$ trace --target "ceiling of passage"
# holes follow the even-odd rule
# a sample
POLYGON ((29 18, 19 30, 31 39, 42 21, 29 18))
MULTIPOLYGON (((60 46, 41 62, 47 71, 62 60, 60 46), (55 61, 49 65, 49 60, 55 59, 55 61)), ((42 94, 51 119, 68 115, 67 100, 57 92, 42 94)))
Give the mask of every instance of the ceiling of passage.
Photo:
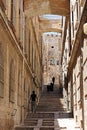
POLYGON ((41 15, 46 14, 52 14, 57 15, 68 16, 69 14, 70 9, 70 5, 69 0, 24 0, 24 5, 25 13, 28 17, 32 17, 41 15))
POLYGON ((39 21, 40 25, 39 23, 40 31, 41 33, 48 32, 55 32, 62 33, 61 25, 62 27, 61 23, 61 19, 50 19, 52 20, 42 17, 44 16, 40 16, 39 19, 39 21))
POLYGON ((70 3, 69 1, 71 0, 24 0, 24 7, 25 13, 28 18, 33 18, 31 17, 39 16, 39 21, 40 27, 39 25, 40 29, 40 33, 49 32, 55 32, 62 33, 62 16, 61 19, 55 19, 55 18, 53 19, 45 18, 42 16, 48 14, 53 15, 51 14, 56 15, 63 16, 67 17, 66 16, 68 17, 70 12, 70 3))

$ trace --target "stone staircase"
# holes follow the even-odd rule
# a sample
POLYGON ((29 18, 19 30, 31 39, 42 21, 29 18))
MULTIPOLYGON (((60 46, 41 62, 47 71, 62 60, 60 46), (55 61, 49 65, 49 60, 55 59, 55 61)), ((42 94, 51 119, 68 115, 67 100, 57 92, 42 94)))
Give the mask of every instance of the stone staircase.
POLYGON ((60 98, 57 96, 55 96, 50 93, 49 95, 47 94, 48 95, 44 94, 45 95, 41 96, 41 99, 37 107, 37 112, 48 112, 51 111, 49 112, 61 111, 66 110, 66 108, 64 104, 64 99, 60 98))
POLYGON ((58 87, 54 86, 54 91, 47 92, 46 87, 45 85, 41 96, 41 97, 40 101, 37 107, 37 112, 50 112, 65 111, 66 110, 66 106, 65 105, 64 100, 61 95, 58 94, 58 87))
MULTIPOLYGON (((19 126, 17 126, 16 125, 15 130, 67 130, 67 126, 66 124, 62 126, 61 125, 61 120, 65 119, 70 121, 67 123, 69 124, 69 122, 74 122, 73 121, 72 115, 69 111, 68 113, 67 110, 64 104, 64 99, 62 98, 61 97, 58 93, 58 89, 55 87, 54 91, 50 92, 48 92, 46 91, 46 87, 45 87, 41 95, 40 101, 36 109, 36 112, 34 113, 28 113, 26 119, 25 119, 23 124, 19 126)), ((73 130, 81 130, 78 128, 73 127, 76 129, 70 129, 73 130)))

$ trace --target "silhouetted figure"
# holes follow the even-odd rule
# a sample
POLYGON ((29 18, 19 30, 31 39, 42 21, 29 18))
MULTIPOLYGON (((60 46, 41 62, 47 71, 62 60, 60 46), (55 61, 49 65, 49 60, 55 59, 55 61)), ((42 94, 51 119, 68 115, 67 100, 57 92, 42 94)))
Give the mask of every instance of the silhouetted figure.
POLYGON ((47 92, 51 91, 50 90, 50 85, 47 85, 47 92))
POLYGON ((60 85, 59 89, 59 93, 62 98, 63 95, 63 89, 60 85))
POLYGON ((35 112, 36 107, 36 103, 37 95, 36 96, 35 91, 32 91, 32 93, 30 97, 31 103, 31 111, 34 112, 35 112))
POLYGON ((50 83, 50 91, 53 91, 53 83, 50 83))
POLYGON ((53 85, 54 85, 55 79, 54 75, 52 78, 53 85))
POLYGON ((52 91, 53 91, 53 83, 49 83, 51 84, 47 85, 47 92, 52 91))

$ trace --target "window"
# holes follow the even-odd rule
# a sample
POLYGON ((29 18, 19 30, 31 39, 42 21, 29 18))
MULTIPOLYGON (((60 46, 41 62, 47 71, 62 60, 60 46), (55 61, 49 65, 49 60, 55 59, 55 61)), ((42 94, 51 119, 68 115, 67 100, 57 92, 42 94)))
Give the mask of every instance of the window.
POLYGON ((0 42, 0 97, 4 97, 4 58, 2 45, 0 42))
MULTIPOLYGON (((24 21, 23 17, 23 3, 22 2, 24 1, 20 0, 19 1, 19 37, 20 43, 22 46, 23 38, 23 21, 25 24, 26 27, 25 19, 24 21)), ((25 31, 25 34, 24 34, 26 38, 26 29, 25 31)), ((25 41, 25 43, 26 43, 26 42, 25 41)))
POLYGON ((16 0, 11 0, 11 21, 13 24, 14 25, 15 25, 16 19, 16 0))
POLYGON ((29 64, 30 62, 30 29, 29 32, 29 36, 28 34, 29 38, 28 45, 29 43, 28 48, 29 53, 28 51, 29 57, 29 64))
POLYGON ((57 60, 57 65, 59 65, 59 60, 57 60))
POLYGON ((28 95, 27 91, 28 87, 27 89, 27 82, 25 78, 24 80, 24 106, 25 112, 23 113, 26 113, 27 105, 28 105, 27 102, 28 98, 26 97, 28 97, 27 93, 28 95))
POLYGON ((54 48, 54 46, 51 46, 51 48, 54 48))
POLYGON ((20 69, 18 76, 18 105, 21 106, 22 104, 21 105, 22 101, 21 103, 22 97, 22 74, 20 69))
POLYGON ((14 92, 15 88, 15 71, 14 67, 15 69, 14 65, 14 61, 12 60, 11 59, 10 67, 10 71, 9 84, 9 101, 14 102, 14 93, 15 91, 14 92))
POLYGON ((78 9, 79 5, 78 7, 78 1, 76 0, 76 13, 77 19, 75 20, 78 20, 78 9))
MULTIPOLYGON (((74 38, 74 20, 73 20, 72 21, 72 34, 74 38)), ((73 11, 72 12, 72 19, 73 19, 73 11)))
POLYGON ((50 59, 50 65, 55 65, 55 59, 50 59))
POLYGON ((34 53, 33 49, 34 51, 33 43, 32 41, 32 70, 33 68, 33 61, 34 63, 33 58, 34 53))

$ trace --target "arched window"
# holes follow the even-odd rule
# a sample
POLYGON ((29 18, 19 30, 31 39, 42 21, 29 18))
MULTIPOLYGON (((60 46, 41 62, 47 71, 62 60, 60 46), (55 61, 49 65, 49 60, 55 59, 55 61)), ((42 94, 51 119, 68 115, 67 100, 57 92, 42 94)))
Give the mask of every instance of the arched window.
POLYGON ((9 84, 9 101, 14 102, 14 98, 15 86, 15 71, 14 62, 12 58, 10 65, 10 71, 9 84))
POLYGON ((22 75, 21 70, 19 70, 18 77, 18 105, 21 106, 22 105, 22 101, 21 103, 22 99, 22 75))
POLYGON ((25 108, 24 106, 25 112, 23 113, 26 113, 27 107, 28 103, 27 105, 28 95, 26 94, 28 94, 27 90, 28 92, 28 85, 27 87, 28 84, 26 79, 24 79, 24 104, 25 108))
POLYGON ((0 97, 4 97, 4 61, 3 48, 1 42, 0 44, 0 97))

